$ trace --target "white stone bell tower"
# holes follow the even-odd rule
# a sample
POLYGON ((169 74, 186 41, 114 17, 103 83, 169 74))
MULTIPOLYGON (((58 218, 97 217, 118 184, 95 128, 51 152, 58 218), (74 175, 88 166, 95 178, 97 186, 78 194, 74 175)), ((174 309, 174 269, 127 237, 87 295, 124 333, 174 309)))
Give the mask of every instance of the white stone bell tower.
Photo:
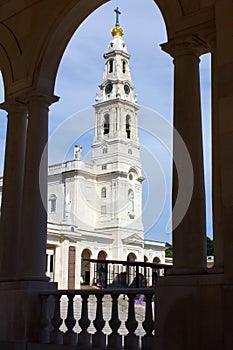
POLYGON ((112 31, 112 39, 108 46, 107 52, 104 54, 105 64, 102 83, 99 85, 100 93, 96 95, 96 104, 94 105, 96 117, 95 135, 92 147, 92 159, 97 167, 97 191, 98 195, 97 206, 97 230, 107 230, 113 234, 113 258, 125 259, 124 252, 124 245, 130 241, 140 249, 143 247, 144 231, 142 220, 142 182, 140 152, 140 146, 138 138, 138 129, 137 125, 138 111, 138 107, 130 72, 129 63, 130 56, 124 41, 122 37, 124 33, 123 29, 119 26, 119 15, 120 13, 117 7, 116 11, 116 24, 112 31))

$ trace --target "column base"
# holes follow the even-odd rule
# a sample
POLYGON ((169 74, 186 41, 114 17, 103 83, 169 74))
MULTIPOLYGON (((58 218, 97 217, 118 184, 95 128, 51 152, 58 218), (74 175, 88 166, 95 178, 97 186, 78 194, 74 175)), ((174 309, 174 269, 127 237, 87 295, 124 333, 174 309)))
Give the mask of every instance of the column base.
POLYGON ((44 281, 15 281, 11 282, 0 282, 0 344, 3 342, 22 343, 29 342, 37 342, 39 338, 41 305, 40 297, 40 293, 44 291, 53 291, 57 289, 57 284, 44 281))
POLYGON ((3 281, 3 283, 27 282, 44 282, 48 283, 50 280, 50 278, 46 276, 42 277, 34 276, 29 276, 15 277, 15 278, 4 276, 0 276, 0 285, 3 281))
MULTIPOLYGON (((227 309, 224 305, 224 275, 216 275, 166 276, 162 278, 158 278, 158 281, 155 292, 156 304, 156 344, 155 348, 158 350, 171 349, 188 350, 196 350, 215 349, 224 350, 224 327, 223 323, 227 309)), ((229 323, 229 339, 231 336, 233 327, 229 323)), ((231 303, 229 315, 233 314, 233 308, 231 303)), ((228 308, 231 302, 228 298, 229 303, 228 308)))

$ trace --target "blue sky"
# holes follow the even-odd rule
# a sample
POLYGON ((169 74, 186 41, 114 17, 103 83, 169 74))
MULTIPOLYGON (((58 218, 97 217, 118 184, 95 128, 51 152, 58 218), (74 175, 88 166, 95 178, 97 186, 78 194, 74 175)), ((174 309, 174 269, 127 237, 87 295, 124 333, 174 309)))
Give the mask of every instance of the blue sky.
MULTIPOLYGON (((139 135, 142 148, 142 156, 145 180, 144 185, 143 204, 144 208, 143 215, 146 231, 146 238, 161 241, 171 241, 171 234, 165 232, 171 213, 171 158, 168 149, 161 143, 156 135, 149 132, 148 128, 143 128, 143 119, 145 115, 161 116, 169 124, 172 120, 173 90, 173 67, 172 58, 162 51, 159 45, 167 41, 166 31, 162 16, 152 0, 113 0, 98 9, 83 22, 72 38, 63 56, 59 69, 56 83, 55 94, 60 96, 60 101, 52 106, 50 111, 49 134, 53 135, 60 132, 60 143, 57 147, 57 152, 50 152, 50 162, 61 161, 70 157, 72 146, 76 142, 75 135, 71 138, 71 126, 65 122, 76 115, 77 119, 77 137, 84 148, 83 155, 90 155, 90 147, 92 142, 94 121, 92 106, 95 101, 95 95, 101 82, 104 64, 103 55, 111 38, 110 30, 115 25, 115 15, 113 11, 118 5, 121 11, 120 22, 125 32, 124 39, 131 55, 130 64, 132 78, 138 98, 139 105, 143 106, 140 116, 141 120, 139 135), (65 141, 66 147, 60 154, 59 149, 65 141), (81 123, 83 126, 81 136, 78 132, 81 123), (90 115, 90 122, 86 123, 86 115, 90 115), (156 181, 151 181, 152 176, 156 181)), ((211 193, 210 166, 211 157, 210 134, 210 61, 209 54, 201 57, 202 113, 203 111, 205 169, 207 202, 207 234, 212 237, 212 229, 210 197, 211 193)), ((0 168, 2 173, 6 127, 6 114, 1 110, 0 139, 0 168)), ((3 100, 3 90, 0 84, 0 99, 3 100)))

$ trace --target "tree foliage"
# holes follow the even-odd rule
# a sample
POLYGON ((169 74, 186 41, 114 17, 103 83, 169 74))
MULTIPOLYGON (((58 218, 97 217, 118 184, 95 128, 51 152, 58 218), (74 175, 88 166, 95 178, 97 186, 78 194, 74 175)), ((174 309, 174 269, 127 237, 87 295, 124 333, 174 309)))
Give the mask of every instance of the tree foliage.
POLYGON ((212 256, 214 255, 214 251, 213 240, 211 240, 208 236, 207 238, 207 256, 212 256))
POLYGON ((173 257, 173 248, 171 244, 167 242, 166 241, 165 250, 165 256, 171 258, 173 257))
MULTIPOLYGON (((214 251, 213 240, 208 237, 207 238, 207 256, 212 256, 214 255, 214 251)), ((166 242, 165 249, 165 253, 166 257, 172 258, 173 256, 173 247, 170 243, 166 242)))

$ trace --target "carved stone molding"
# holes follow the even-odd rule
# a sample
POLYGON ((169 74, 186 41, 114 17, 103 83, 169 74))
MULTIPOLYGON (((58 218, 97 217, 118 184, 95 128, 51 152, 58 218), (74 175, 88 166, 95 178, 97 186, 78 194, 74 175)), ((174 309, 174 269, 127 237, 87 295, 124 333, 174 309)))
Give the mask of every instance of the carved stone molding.
POLYGON ((172 56, 174 58, 184 55, 193 55, 199 57, 203 54, 207 53, 211 50, 210 49, 206 41, 195 35, 190 35, 192 36, 183 37, 179 37, 161 45, 162 50, 166 52, 172 56))

